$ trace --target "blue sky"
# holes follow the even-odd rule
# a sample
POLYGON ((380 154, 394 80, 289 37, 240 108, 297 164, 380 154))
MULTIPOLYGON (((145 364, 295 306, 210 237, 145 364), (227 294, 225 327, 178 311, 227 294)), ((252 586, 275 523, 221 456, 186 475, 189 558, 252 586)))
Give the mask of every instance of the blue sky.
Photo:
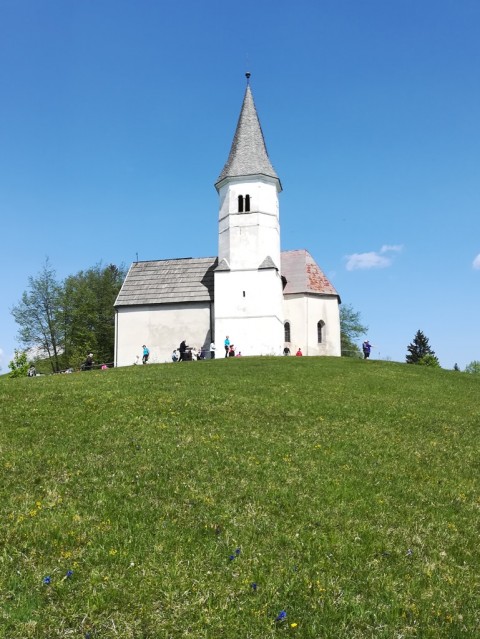
POLYGON ((417 329, 423 330, 446 369, 480 358, 478 330, 480 271, 480 3, 476 0, 247 0, 243 2, 136 0, 0 0, 0 176, 1 264, 0 365, 6 373, 18 332, 10 311, 48 256, 60 279, 99 263, 129 264, 135 260, 216 255, 218 202, 214 184, 228 155, 244 93, 246 70, 252 72, 251 85, 270 157, 284 188, 280 201, 282 249, 308 248, 346 303, 359 312, 374 346, 372 356, 402 361, 417 329))

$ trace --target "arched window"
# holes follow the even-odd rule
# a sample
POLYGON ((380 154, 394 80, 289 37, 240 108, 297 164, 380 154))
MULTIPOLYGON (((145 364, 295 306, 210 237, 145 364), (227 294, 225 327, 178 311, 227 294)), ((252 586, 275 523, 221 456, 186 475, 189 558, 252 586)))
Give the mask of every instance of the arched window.
POLYGON ((241 213, 243 212, 244 208, 244 199, 242 195, 239 195, 238 198, 238 212, 241 213))
POLYGON ((284 324, 284 341, 288 343, 292 342, 291 341, 291 337, 290 322, 286 321, 284 324))
POLYGON ((324 332, 325 322, 321 319, 317 324, 317 340, 320 345, 323 341, 324 337, 324 332))
POLYGON ((245 212, 250 212, 250 195, 247 194, 245 197, 245 212))

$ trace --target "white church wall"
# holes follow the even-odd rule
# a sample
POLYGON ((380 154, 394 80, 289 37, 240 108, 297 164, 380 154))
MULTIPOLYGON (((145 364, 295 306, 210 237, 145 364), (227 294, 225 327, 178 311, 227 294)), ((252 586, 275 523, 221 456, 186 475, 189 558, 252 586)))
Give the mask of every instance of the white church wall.
POLYGON ((228 334, 231 341, 241 350, 243 355, 258 355, 281 354, 283 347, 283 301, 280 275, 275 269, 260 270, 222 271, 215 273, 215 335, 219 348, 228 334))
POLYGON ((317 356, 321 355, 340 356, 340 327, 338 302, 336 296, 327 296, 305 295, 286 295, 284 301, 284 319, 290 323, 290 333, 291 341, 289 346, 293 355, 300 346, 304 355, 317 356), (319 321, 324 321, 322 332, 322 342, 318 344, 318 330, 317 326, 319 321))
POLYGON ((150 363, 171 362, 171 355, 174 348, 178 348, 181 341, 185 339, 188 345, 196 348, 203 347, 209 348, 210 342, 211 308, 209 303, 180 303, 158 306, 119 307, 116 318, 116 366, 126 366, 134 364, 138 354, 141 362, 142 350, 142 345, 146 344, 150 350, 150 363))

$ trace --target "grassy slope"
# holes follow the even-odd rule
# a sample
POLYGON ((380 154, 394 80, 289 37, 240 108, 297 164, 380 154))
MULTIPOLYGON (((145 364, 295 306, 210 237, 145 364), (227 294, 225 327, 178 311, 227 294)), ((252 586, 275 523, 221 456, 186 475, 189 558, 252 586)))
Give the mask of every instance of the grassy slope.
POLYGON ((20 380, 0 379, 0 425, 2 532, 0 543, 0 637, 11 639, 34 637, 152 637, 265 638, 282 635, 310 638, 474 637, 480 632, 478 565, 480 378, 459 373, 391 363, 343 359, 291 357, 158 365, 20 380), (274 622, 281 609, 287 611, 286 621, 274 622))

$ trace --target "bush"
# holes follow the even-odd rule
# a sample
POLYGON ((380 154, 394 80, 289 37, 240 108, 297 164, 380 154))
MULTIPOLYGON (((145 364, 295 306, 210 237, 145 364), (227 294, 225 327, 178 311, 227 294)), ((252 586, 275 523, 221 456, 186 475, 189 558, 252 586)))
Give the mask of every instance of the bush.
POLYGON ((20 351, 15 348, 14 356, 13 360, 9 362, 9 367, 11 370, 9 377, 14 378, 19 377, 23 377, 27 375, 28 368, 27 355, 25 351, 20 351))

